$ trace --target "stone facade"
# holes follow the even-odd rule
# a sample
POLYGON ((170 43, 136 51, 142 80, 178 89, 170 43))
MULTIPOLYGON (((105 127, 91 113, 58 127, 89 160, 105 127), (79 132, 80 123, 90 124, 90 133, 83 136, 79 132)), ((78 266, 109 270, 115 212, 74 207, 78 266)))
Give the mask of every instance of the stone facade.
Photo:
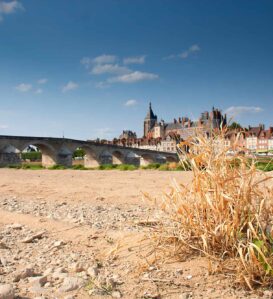
POLYGON ((212 130, 220 128, 226 126, 227 122, 227 118, 220 110, 213 107, 211 112, 206 111, 202 113, 197 121, 193 121, 187 117, 179 117, 178 119, 174 119, 173 122, 167 123, 162 119, 159 123, 155 114, 154 114, 150 102, 148 112, 144 121, 144 138, 151 138, 164 140, 168 136, 174 135, 179 139, 185 140, 190 137, 197 133, 195 131, 202 131, 208 134, 210 134, 212 130))

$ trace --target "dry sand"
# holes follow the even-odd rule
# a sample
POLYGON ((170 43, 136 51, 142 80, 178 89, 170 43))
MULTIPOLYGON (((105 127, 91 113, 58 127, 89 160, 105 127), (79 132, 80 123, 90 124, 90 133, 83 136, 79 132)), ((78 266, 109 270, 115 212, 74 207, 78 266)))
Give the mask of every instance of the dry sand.
POLYGON ((153 263, 151 259, 145 259, 150 248, 146 235, 150 235, 152 228, 140 225, 140 221, 145 221, 149 217, 154 218, 157 211, 152 204, 142 200, 141 192, 149 193, 153 198, 161 198, 164 192, 168 192, 171 181, 175 179, 184 183, 190 183, 192 175, 190 172, 124 171, 31 170, 0 169, 0 282, 12 284, 18 298, 173 298, 270 298, 268 293, 250 294, 242 290, 236 290, 230 286, 232 281, 222 275, 208 275, 206 267, 208 262, 205 258, 193 257, 187 260, 158 265, 153 263), (23 274, 29 271, 34 273, 23 274))

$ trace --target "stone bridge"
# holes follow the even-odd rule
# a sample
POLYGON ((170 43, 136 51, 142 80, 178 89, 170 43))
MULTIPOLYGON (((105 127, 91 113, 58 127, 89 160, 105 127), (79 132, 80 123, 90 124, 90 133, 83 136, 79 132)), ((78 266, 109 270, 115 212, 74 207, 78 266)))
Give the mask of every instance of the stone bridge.
POLYGON ((155 163, 178 162, 178 156, 174 153, 162 152, 150 150, 98 143, 94 141, 85 141, 63 138, 39 137, 4 136, 0 134, 0 166, 14 165, 21 163, 21 152, 31 145, 36 146, 42 153, 42 166, 49 167, 55 165, 62 165, 67 167, 72 166, 72 159, 74 151, 79 148, 83 149, 85 153, 84 162, 84 167, 96 167, 102 164, 122 164, 147 165, 151 163, 155 163))

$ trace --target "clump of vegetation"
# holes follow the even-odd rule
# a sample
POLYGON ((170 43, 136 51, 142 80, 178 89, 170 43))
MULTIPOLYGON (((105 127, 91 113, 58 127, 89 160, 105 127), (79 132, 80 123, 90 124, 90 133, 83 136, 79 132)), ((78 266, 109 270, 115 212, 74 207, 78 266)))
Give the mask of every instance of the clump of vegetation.
POLYGON ((21 157, 23 160, 36 161, 41 161, 42 157, 42 153, 39 151, 33 151, 29 152, 23 152, 21 153, 21 157))
POLYGON ((177 163, 176 162, 173 162, 169 163, 161 164, 158 169, 158 170, 163 171, 183 171, 190 170, 188 166, 189 165, 181 162, 177 163))
POLYGON ((78 165, 74 165, 73 164, 72 169, 77 170, 90 170, 90 168, 86 168, 85 166, 81 164, 76 164, 78 165))
POLYGON ((96 169, 101 170, 111 170, 116 169, 118 165, 112 164, 103 164, 97 167, 99 168, 96 169))
POLYGON ((119 165, 115 168, 122 171, 129 171, 127 170, 131 171, 139 169, 138 168, 137 166, 130 164, 123 164, 119 165))
POLYGON ((169 248, 177 256, 199 253, 206 256, 217 265, 217 271, 227 272, 235 277, 235 282, 253 289, 259 286, 272 286, 273 280, 273 189, 266 184, 272 178, 257 169, 255 160, 250 161, 244 155, 238 155, 232 158, 227 155, 228 148, 226 148, 224 132, 220 132, 210 138, 200 135, 181 144, 179 153, 181 160, 193 173, 192 185, 188 186, 182 184, 176 185, 166 199, 161 207, 166 213, 166 218, 159 233, 156 233, 157 249, 163 249, 164 256, 169 248), (185 146, 190 150, 184 151, 185 146))
POLYGON ((160 168, 161 164, 159 163, 151 163, 145 166, 141 166, 141 170, 142 169, 148 170, 146 169, 152 169, 152 170, 160 168))
POLYGON ((47 168, 50 170, 63 170, 68 168, 66 167, 64 167, 66 166, 55 164, 57 165, 54 165, 47 168))
POLYGON ((17 164, 15 165, 8 165, 8 168, 19 169, 24 169, 37 170, 44 169, 44 167, 40 164, 23 164, 17 165, 17 164))
POLYGON ((266 163, 268 162, 256 162, 256 164, 255 164, 257 168, 258 169, 264 171, 273 171, 273 164, 271 160, 270 162, 266 163))
POLYGON ((138 167, 134 165, 128 164, 119 164, 121 165, 113 164, 102 164, 104 165, 100 165, 97 169, 102 170, 113 170, 115 169, 123 171, 131 170, 135 170, 139 168, 138 167))

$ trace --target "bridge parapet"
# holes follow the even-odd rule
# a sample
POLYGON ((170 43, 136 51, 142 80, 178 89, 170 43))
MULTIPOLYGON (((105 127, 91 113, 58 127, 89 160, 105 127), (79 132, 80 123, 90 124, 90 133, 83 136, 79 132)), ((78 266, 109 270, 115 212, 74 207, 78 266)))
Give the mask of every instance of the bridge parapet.
POLYGON ((178 157, 175 153, 160 152, 151 150, 135 148, 106 144, 102 144, 90 141, 85 141, 63 138, 39 137, 11 136, 6 136, 0 135, 0 166, 4 166, 21 163, 21 154, 28 146, 33 145, 39 148, 42 153, 42 162, 43 166, 47 167, 55 165, 62 165, 68 167, 72 166, 72 159, 74 151, 78 148, 82 148, 85 152, 84 163, 85 167, 95 167, 104 164, 123 164, 146 165, 150 163, 164 163, 167 161, 178 161, 178 157))

